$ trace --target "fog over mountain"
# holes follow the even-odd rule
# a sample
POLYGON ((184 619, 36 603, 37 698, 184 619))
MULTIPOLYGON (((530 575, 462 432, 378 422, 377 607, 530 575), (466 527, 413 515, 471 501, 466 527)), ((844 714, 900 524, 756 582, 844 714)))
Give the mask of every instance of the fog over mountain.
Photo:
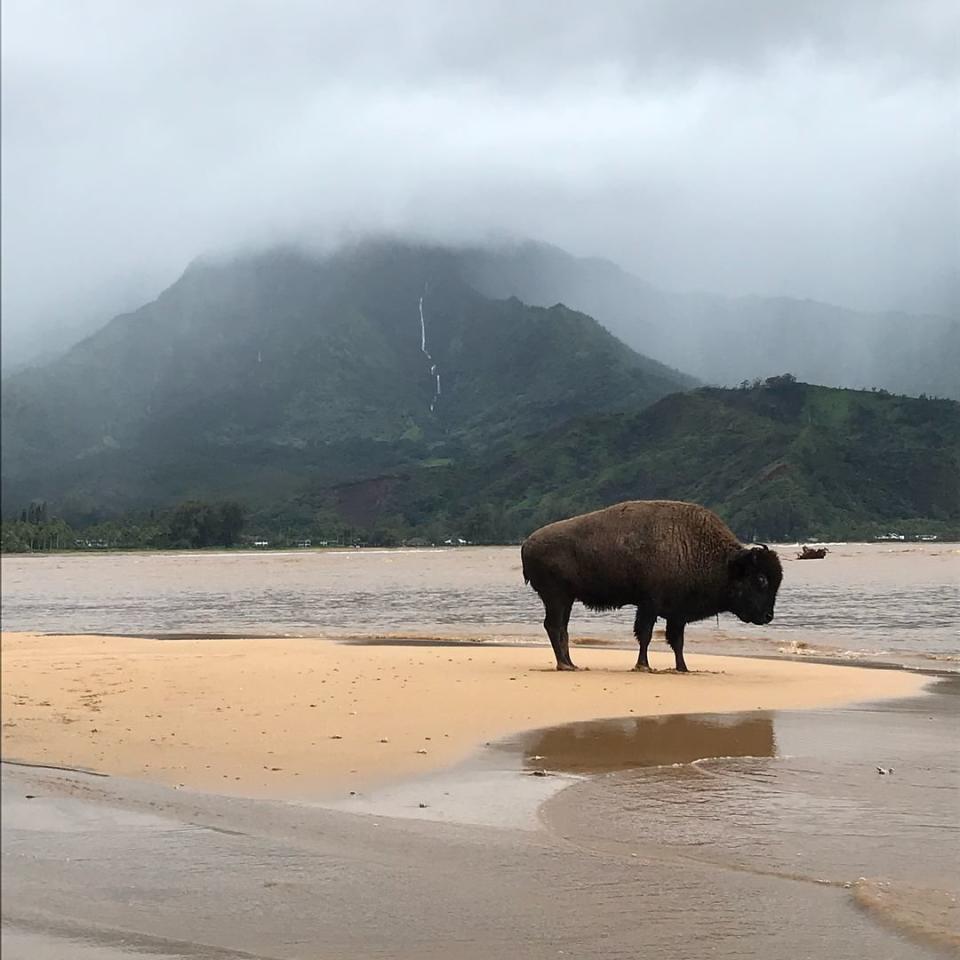
POLYGON ((960 400, 960 319, 921 314, 859 312, 805 299, 777 297, 730 297, 701 293, 674 294, 655 287, 604 259, 575 257, 550 245, 527 243, 464 249, 459 253, 464 277, 485 295, 496 298, 515 296, 527 304, 545 306, 560 302, 592 316, 634 350, 709 383, 730 386, 788 371, 810 383, 849 388, 876 388, 907 395, 926 394, 960 400))
POLYGON ((659 289, 811 298, 858 309, 958 315, 957 148, 960 11, 952 0, 817 0, 787 5, 748 0, 718 4, 707 0, 624 2, 354 3, 132 3, 6 0, 2 13, 3 338, 6 363, 42 353, 157 295, 199 254, 299 241, 323 249, 345 236, 384 231, 443 243, 527 237, 556 244, 576 255, 606 257, 659 289))

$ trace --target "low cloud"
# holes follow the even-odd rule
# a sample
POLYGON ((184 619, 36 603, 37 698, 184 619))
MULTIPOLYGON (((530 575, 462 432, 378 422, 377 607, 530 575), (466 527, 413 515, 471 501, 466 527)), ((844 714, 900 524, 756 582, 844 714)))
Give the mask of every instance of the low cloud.
POLYGON ((197 254, 290 239, 328 242, 347 232, 390 230, 455 241, 507 235, 545 239, 581 254, 607 256, 662 287, 807 296, 854 306, 927 308, 954 273, 958 248, 958 15, 953 2, 732 2, 398 4, 65 2, 6 1, 3 11, 3 305, 5 338, 70 327, 80 316, 112 312, 158 292, 197 254))

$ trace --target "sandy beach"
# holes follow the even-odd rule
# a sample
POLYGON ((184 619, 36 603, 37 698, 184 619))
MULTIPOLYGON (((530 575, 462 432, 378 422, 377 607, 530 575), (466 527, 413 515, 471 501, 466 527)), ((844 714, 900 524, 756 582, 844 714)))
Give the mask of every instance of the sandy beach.
MULTIPOLYGON (((346 643, 316 639, 160 639, 8 633, 2 637, 3 757, 2 772, 3 952, 15 958, 82 956, 95 960, 134 960, 136 956, 305 960, 319 956, 413 958, 513 956, 542 960, 558 956, 773 957, 809 956, 921 958, 959 945, 954 794, 958 774, 954 736, 960 684, 902 671, 735 657, 690 656, 691 675, 633 673, 631 650, 578 647, 574 658, 589 671, 556 673, 549 646, 346 643), (521 776, 542 766, 552 777, 521 776)), ((658 644, 653 665, 666 668, 673 657, 658 644)))
MULTIPOLYGON (((7 633, 2 638, 3 758, 81 768, 166 784, 255 797, 310 798, 413 776, 462 760, 483 743, 520 731, 598 718, 826 707, 914 694, 924 686, 925 678, 904 672, 781 661, 693 655, 690 674, 632 672, 633 653, 625 650, 577 649, 576 658, 584 670, 574 675, 555 672, 549 647, 365 645, 306 639, 179 640, 7 633)), ((654 656, 654 667, 668 667, 671 655, 660 647, 654 656)))

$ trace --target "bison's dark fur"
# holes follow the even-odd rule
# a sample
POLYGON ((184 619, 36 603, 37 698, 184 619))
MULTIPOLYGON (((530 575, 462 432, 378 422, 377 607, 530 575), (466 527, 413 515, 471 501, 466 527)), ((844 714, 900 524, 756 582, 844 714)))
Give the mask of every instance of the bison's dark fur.
POLYGON ((649 669, 647 651, 657 617, 666 619, 666 639, 674 651, 677 671, 687 671, 683 655, 684 625, 727 610, 746 622, 765 624, 773 620, 776 595, 783 576, 778 555, 764 546, 745 547, 716 515, 700 505, 670 501, 632 501, 551 524, 534 532, 521 546, 524 578, 542 598, 546 613, 544 621, 560 670, 576 669, 569 655, 568 623, 573 603, 578 600, 595 611, 633 605, 637 607, 634 631, 640 647, 636 669, 649 669))

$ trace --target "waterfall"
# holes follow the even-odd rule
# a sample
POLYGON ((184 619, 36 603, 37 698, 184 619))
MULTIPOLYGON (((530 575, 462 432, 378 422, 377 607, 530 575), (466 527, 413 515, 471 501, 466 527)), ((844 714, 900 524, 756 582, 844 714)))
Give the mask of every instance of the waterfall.
POLYGON ((437 401, 441 394, 441 388, 440 375, 430 353, 427 348, 425 322, 423 310, 423 295, 419 299, 419 317, 421 337, 421 351, 430 364, 430 375, 435 378, 435 392, 430 404, 430 412, 434 411, 437 401))

